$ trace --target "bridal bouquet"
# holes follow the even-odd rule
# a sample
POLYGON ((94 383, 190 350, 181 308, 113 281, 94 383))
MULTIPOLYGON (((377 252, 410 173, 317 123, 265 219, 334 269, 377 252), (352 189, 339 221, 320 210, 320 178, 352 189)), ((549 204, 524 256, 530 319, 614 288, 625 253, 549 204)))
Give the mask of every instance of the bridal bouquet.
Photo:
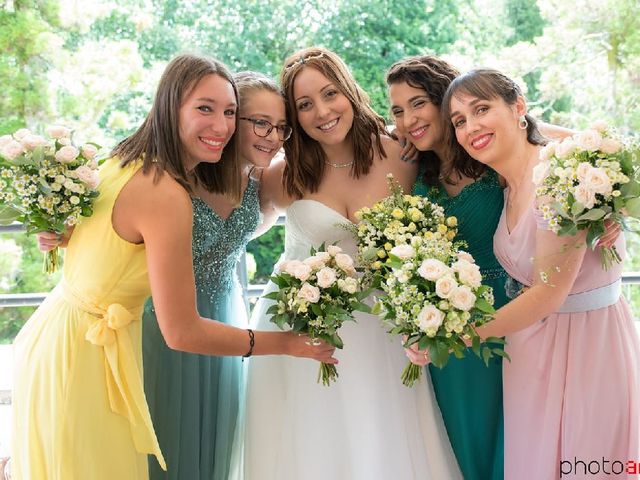
MULTIPOLYGON (((371 292, 363 291, 360 281, 357 277, 353 259, 342 251, 340 247, 333 245, 326 248, 322 244, 317 251, 312 248, 310 257, 303 260, 291 260, 282 262, 278 266, 279 273, 273 275, 271 279, 279 289, 264 296, 276 302, 268 308, 267 313, 272 315, 271 321, 284 330, 285 324, 295 332, 308 334, 311 342, 317 342, 319 338, 338 348, 343 348, 343 342, 337 332, 344 322, 354 320, 353 311, 369 312, 370 308, 361 301, 371 292)), ((339 376, 335 365, 321 363, 318 380, 327 386, 339 376)))
MULTIPOLYGON (((383 291, 373 308, 374 313, 380 314, 389 333, 402 336, 405 348, 416 344, 420 350, 427 350, 434 365, 440 368, 445 366, 452 351, 459 358, 463 357, 469 341, 473 351, 487 363, 494 354, 505 356, 503 339, 494 338, 486 339, 494 345, 482 343, 475 329, 491 319, 494 312, 492 288, 483 285, 479 268, 470 254, 460 250, 463 242, 454 242, 457 222, 455 217, 445 217, 443 208, 419 196, 404 195, 400 187, 390 178, 391 195, 371 207, 360 210, 356 215, 360 222, 357 227, 360 257, 373 286, 383 291)), ((422 368, 409 362, 401 377, 404 385, 411 386, 421 377, 422 368)))
MULTIPOLYGON (((597 123, 592 128, 569 137, 560 142, 553 142, 541 149, 541 161, 533 170, 533 181, 537 185, 536 194, 545 202, 541 207, 543 218, 548 221, 550 228, 559 235, 573 236, 580 230, 587 230, 587 245, 594 250, 598 241, 605 231, 604 221, 609 218, 627 228, 626 220, 630 217, 640 218, 640 147, 619 137, 603 123, 597 123)), ((602 266, 606 269, 621 261, 618 252, 613 248, 601 248, 602 266)))
MULTIPOLYGON (((99 147, 91 142, 78 148, 71 143, 71 131, 65 127, 55 126, 47 129, 47 138, 32 133, 26 129, 20 129, 12 135, 0 136, 0 223, 5 225, 17 221, 24 224, 28 233, 47 231, 63 234, 67 226, 75 225, 82 216, 88 217, 93 213, 92 205, 98 194, 97 190, 98 180, 96 155, 99 147)), ((55 248, 45 254, 43 270, 47 273, 53 273, 60 265, 59 249, 55 248)))

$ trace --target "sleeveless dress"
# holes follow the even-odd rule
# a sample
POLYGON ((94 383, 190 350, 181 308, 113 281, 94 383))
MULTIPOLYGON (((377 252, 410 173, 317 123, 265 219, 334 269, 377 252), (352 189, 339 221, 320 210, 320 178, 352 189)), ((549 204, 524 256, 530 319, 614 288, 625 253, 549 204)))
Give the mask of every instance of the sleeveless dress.
MULTIPOLYGON (((160 331, 151 298, 145 306, 143 318, 143 345, 145 376, 145 389, 159 442, 167 461, 168 471, 164 471, 150 458, 150 479, 228 480, 235 429, 238 421, 242 387, 242 363, 239 357, 216 357, 176 351, 168 348, 160 331)), ((197 295, 197 308, 201 316, 240 327, 247 327, 247 311, 235 273, 236 263, 258 225, 260 213, 257 182, 250 179, 240 204, 227 219, 220 218, 202 199, 193 197, 193 258, 197 295)))
MULTIPOLYGON (((465 480, 502 480, 504 459, 502 392, 502 362, 499 357, 491 360, 488 367, 469 349, 463 359, 450 358, 449 363, 442 370, 429 364, 429 371, 435 394, 451 443, 465 480)), ((499 308, 508 301, 505 291, 505 283, 508 276, 498 262, 493 252, 493 238, 504 203, 503 190, 494 171, 490 170, 475 182, 464 187, 458 195, 450 198, 444 186, 433 187, 425 184, 420 174, 414 186, 413 193, 427 197, 430 201, 440 204, 448 216, 456 216, 458 220, 458 239, 466 241, 469 246, 464 249, 472 254, 482 273, 483 283, 492 287, 495 299, 494 307, 499 308)))
MULTIPOLYGON (((411 389, 402 385, 400 377, 407 360, 399 341, 386 334, 377 316, 357 312, 357 323, 347 322, 340 331, 346 347, 337 351, 339 379, 328 388, 316 382, 319 363, 312 360, 279 356, 250 358, 248 368, 244 476, 244 480, 391 480, 453 480, 461 477, 429 384, 423 380, 411 389)), ((285 227, 286 237, 284 259, 303 259, 309 256, 310 247, 336 242, 347 253, 355 257, 356 247, 354 236, 340 225, 350 222, 336 211, 315 200, 305 199, 296 201, 288 208, 285 227)), ((271 301, 263 298, 256 304, 251 322, 256 329, 277 330, 265 313, 271 301)), ((269 284, 266 291, 274 291, 274 284, 269 284)))
MULTIPOLYGON (((631 310, 621 294, 612 298, 609 306, 583 311, 574 307, 572 313, 555 313, 514 334, 507 336, 507 350, 513 361, 504 363, 505 469, 505 478, 527 480, 554 479, 560 477, 560 468, 564 473, 561 478, 638 478, 634 475, 609 475, 626 471, 627 461, 639 462, 640 456, 640 348, 631 310)), ((525 212, 511 232, 507 230, 505 214, 502 214, 494 239, 495 252, 500 262, 513 278, 524 285, 532 285, 534 272, 531 259, 535 254, 536 230, 548 228, 533 206, 525 212)), ((605 271, 601 266, 599 252, 587 249, 577 277, 570 293, 588 292, 580 304, 591 303, 597 295, 596 289, 613 284, 620 279, 623 267, 622 262, 605 271)), ((623 258, 625 253, 625 237, 621 234, 615 245, 623 258)))
POLYGON ((122 188, 140 167, 140 163, 121 168, 117 159, 109 159, 100 170, 100 195, 96 200, 93 216, 84 219, 76 228, 67 248, 63 278, 21 330, 14 343, 16 373, 13 394, 13 425, 12 460, 13 478, 17 480, 138 480, 148 478, 147 454, 154 454, 163 467, 164 461, 157 442, 143 392, 140 318, 145 300, 150 293, 144 244, 132 244, 122 239, 112 227, 111 218, 114 203, 122 188))

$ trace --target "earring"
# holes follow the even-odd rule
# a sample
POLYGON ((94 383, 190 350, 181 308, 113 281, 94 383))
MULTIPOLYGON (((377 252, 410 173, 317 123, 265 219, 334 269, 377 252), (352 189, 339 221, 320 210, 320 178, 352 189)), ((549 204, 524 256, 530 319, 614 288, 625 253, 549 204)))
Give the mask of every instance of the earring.
POLYGON ((528 125, 528 122, 524 114, 519 117, 518 126, 519 128, 523 130, 527 129, 528 125))

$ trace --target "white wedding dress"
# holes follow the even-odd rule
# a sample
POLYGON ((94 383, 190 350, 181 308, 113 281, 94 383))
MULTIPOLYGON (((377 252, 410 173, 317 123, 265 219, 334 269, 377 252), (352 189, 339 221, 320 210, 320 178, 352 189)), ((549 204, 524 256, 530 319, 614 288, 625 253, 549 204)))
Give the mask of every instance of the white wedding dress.
MULTIPOLYGON (((248 363, 246 418, 244 437, 244 480, 451 480, 462 478, 449 442, 427 375, 411 389, 401 383, 400 376, 407 360, 399 341, 386 334, 377 316, 357 312, 357 323, 347 322, 340 331, 345 346, 343 350, 336 350, 339 378, 329 387, 316 383, 319 362, 286 356, 264 356, 251 358, 248 363)), ((294 202, 287 211, 285 229, 286 235, 284 259, 303 259, 309 256, 310 247, 337 243, 345 252, 355 257, 356 247, 352 234, 338 225, 349 222, 340 213, 315 200, 302 199, 294 202)), ((252 328, 263 330, 277 330, 265 313, 271 301, 260 298, 252 316, 252 328)), ((270 284, 267 291, 273 291, 274 285, 270 284)))

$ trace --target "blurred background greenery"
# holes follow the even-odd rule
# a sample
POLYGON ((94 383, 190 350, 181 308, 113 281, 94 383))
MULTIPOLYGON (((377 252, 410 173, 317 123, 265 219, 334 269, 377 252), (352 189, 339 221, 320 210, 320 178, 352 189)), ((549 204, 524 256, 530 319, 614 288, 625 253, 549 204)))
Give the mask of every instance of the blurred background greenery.
MULTIPOLYGON (((377 112, 389 118, 384 73, 393 62, 405 56, 426 53, 441 55, 464 71, 477 65, 499 68, 518 80, 525 89, 533 113, 548 121, 579 129, 596 120, 605 120, 631 135, 640 130, 640 5, 638 0, 488 0, 311 0, 115 0, 110 1, 0 0, 0 136, 26 126, 36 131, 51 123, 61 123, 76 129, 76 140, 91 139, 109 147, 133 131, 147 113, 157 81, 167 61, 177 53, 187 51, 213 56, 225 62, 233 70, 257 70, 277 77, 283 59, 296 49, 311 45, 324 45, 342 56, 370 97, 377 112)), ((58 278, 41 274, 41 257, 32 238, 19 234, 0 235, 0 293, 40 292, 49 290, 58 278)), ((280 225, 248 245, 255 264, 255 282, 265 281, 283 248, 283 230, 280 225)), ((33 308, 0 308, 0 342, 10 342, 33 308)), ((640 241, 629 234, 627 271, 640 271, 640 241)), ((636 312, 640 312, 640 288, 633 286, 626 289, 636 312)))

